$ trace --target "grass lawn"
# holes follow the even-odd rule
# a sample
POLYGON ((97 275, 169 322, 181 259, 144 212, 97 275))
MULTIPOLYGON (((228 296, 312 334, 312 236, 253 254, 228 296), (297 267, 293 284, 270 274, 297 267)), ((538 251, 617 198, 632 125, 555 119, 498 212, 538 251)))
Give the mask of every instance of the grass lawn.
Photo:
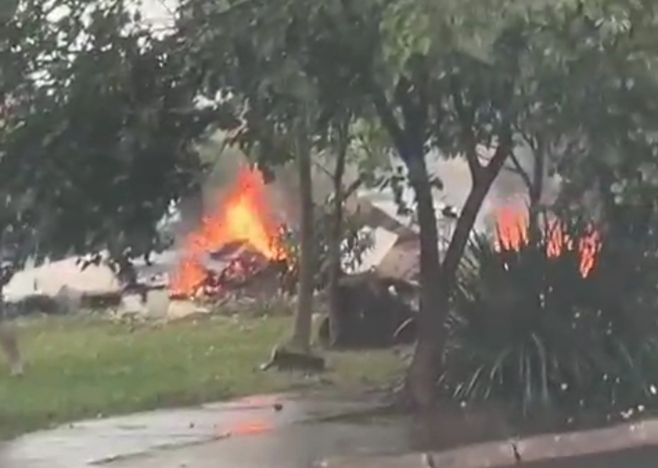
MULTIPOLYGON (((194 322, 172 323, 156 328, 151 325, 132 326, 87 317, 45 318, 28 321, 19 327, 19 339, 27 367, 26 376, 18 379, 9 377, 7 368, 0 363, 0 438, 8 438, 29 431, 83 418, 123 413, 168 406, 193 404, 249 394, 282 391, 298 388, 304 383, 303 377, 284 373, 255 371, 258 365, 267 359, 273 345, 284 340, 291 329, 291 319, 283 317, 234 320, 220 315, 194 322)), ((328 365, 332 368, 325 375, 337 389, 354 390, 365 385, 384 383, 401 371, 402 363, 391 351, 381 351, 327 353, 328 365)))

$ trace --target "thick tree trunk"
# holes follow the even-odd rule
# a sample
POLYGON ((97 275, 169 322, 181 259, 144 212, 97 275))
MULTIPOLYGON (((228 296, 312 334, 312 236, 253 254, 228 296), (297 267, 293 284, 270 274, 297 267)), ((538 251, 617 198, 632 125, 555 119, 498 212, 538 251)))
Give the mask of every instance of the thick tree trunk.
POLYGON ((340 339, 340 333, 343 328, 341 322, 342 314, 340 308, 340 303, 338 283, 342 274, 341 255, 341 249, 343 222, 343 204, 344 200, 343 179, 346 162, 346 148, 341 148, 337 155, 335 170, 333 176, 333 189, 334 197, 332 219, 328 241, 329 283, 328 287, 329 305, 330 346, 334 346, 340 339))
POLYGON ((436 383, 442 371, 442 355, 447 339, 446 319, 449 312, 451 292, 455 284, 458 268, 476 219, 483 202, 508 153, 503 147, 492 159, 489 165, 473 177, 473 185, 456 224, 450 243, 440 267, 438 261, 438 241, 435 214, 432 201, 431 190, 424 164, 422 168, 424 176, 418 175, 418 180, 412 181, 417 196, 419 221, 421 233, 421 303, 419 315, 418 340, 407 378, 407 396, 412 406, 422 409, 431 405, 436 394, 436 383))
POLYGON ((435 391, 435 384, 439 369, 439 356, 445 342, 446 335, 444 326, 448 294, 443 285, 439 260, 437 220, 426 165, 422 156, 415 158, 414 164, 409 166, 410 180, 416 196, 418 219, 420 227, 420 308, 418 320, 418 340, 413 360, 408 373, 407 386, 414 405, 425 407, 432 402, 435 391))
POLYGON ((458 267, 464 252, 480 209, 495 177, 495 176, 480 181, 474 185, 469 194, 458 219, 447 251, 442 263, 442 273, 445 283, 450 290, 454 287, 458 267))
POLYGON ((312 317, 314 278, 314 257, 313 208, 310 146, 308 136, 304 129, 297 134, 296 154, 299 173, 300 207, 300 261, 297 306, 293 336, 290 345, 296 351, 308 353, 310 348, 312 317))
POLYGON ((441 372, 442 354, 447 337, 446 320, 449 309, 450 297, 459 264, 481 205, 493 181, 500 171, 510 152, 512 144, 512 134, 501 134, 501 142, 486 167, 482 167, 477 156, 475 139, 469 128, 466 135, 471 147, 465 156, 472 174, 473 186, 455 228, 444 261, 439 266, 437 225, 430 185, 423 155, 424 132, 427 115, 426 98, 420 90, 420 107, 407 100, 401 104, 405 118, 405 128, 401 127, 384 93, 374 82, 366 82, 382 123, 409 169, 409 175, 417 198, 421 248, 420 256, 421 282, 421 295, 418 330, 418 341, 407 378, 405 396, 410 397, 406 402, 417 407, 427 407, 433 402, 437 379, 441 372), (406 117, 417 120, 411 123, 406 117))

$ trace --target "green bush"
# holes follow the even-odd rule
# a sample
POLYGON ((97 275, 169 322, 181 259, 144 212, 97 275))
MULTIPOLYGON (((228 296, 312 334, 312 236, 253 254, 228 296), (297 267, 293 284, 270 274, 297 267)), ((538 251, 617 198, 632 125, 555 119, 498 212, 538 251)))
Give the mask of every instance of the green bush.
POLYGON ((633 266, 639 255, 645 258, 643 252, 631 252, 603 239, 593 267, 586 275, 582 274, 582 256, 576 246, 593 231, 580 222, 562 223, 561 232, 573 240, 573 249, 563 249, 559 255, 550 255, 549 239, 555 231, 544 229, 545 235, 532 236, 515 249, 499 247, 489 238, 479 235, 472 239, 460 269, 451 324, 451 338, 446 349, 444 372, 439 383, 455 397, 461 399, 502 398, 527 410, 536 405, 570 408, 589 407, 608 408, 648 401, 656 394, 657 342, 655 287, 649 292, 645 278, 646 272, 633 266))

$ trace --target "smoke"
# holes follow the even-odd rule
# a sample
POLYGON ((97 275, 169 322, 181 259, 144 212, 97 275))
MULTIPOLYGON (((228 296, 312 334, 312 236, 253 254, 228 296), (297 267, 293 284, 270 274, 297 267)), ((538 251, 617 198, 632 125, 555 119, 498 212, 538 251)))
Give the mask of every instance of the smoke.
MULTIPOLYGON (((494 181, 490 190, 482 205, 475 224, 475 231, 489 231, 493 226, 497 213, 501 208, 515 206, 521 209, 528 207, 528 188, 522 177, 513 168, 509 162, 503 168, 494 181)), ((459 209, 463 206, 472 186, 470 171, 466 162, 463 158, 446 159, 431 155, 428 166, 432 172, 440 178, 444 186, 443 190, 438 193, 438 198, 444 203, 459 209)), ((549 205, 553 203, 559 192, 559 180, 555 177, 544 175, 541 204, 549 205)), ((534 160, 531 150, 527 148, 517 148, 516 155, 523 170, 528 174, 532 174, 534 169, 534 160)))
MULTIPOLYGON (((211 166, 203 182, 201 191, 186 198, 179 205, 181 219, 177 233, 178 238, 198 227, 204 213, 216 208, 224 192, 236 178, 240 167, 249 161, 239 149, 224 147, 220 133, 200 148, 201 159, 211 166)), ((460 211, 471 189, 471 174, 464 158, 444 158, 435 153, 430 153, 426 159, 429 173, 439 177, 443 184, 443 189, 434 191, 435 205, 439 211, 446 204, 460 211)), ((481 208, 476 220, 475 229, 479 231, 489 231, 494 225, 496 213, 503 207, 517 206, 522 209, 528 205, 528 189, 521 176, 512 170, 512 166, 508 163, 495 180, 481 208)), ((288 164, 276 169, 274 181, 268 184, 271 206, 281 222, 294 226, 299 218, 299 187, 297 170, 295 164, 288 164)), ((333 167, 333 160, 316 160, 313 169, 314 201, 320 205, 332 191, 332 180, 328 173, 333 167)), ((541 202, 548 205, 557 197, 560 182, 546 176, 544 180, 544 191, 541 202)), ((518 148, 516 153, 519 161, 526 173, 532 174, 534 157, 528 148, 518 148)), ((393 201, 392 193, 368 191, 366 197, 393 201)), ((357 166, 353 165, 347 167, 345 184, 349 184, 358 174, 357 166)), ((391 167, 401 166, 403 162, 393 159, 391 167)), ((409 193, 407 198, 411 200, 413 196, 409 193)))

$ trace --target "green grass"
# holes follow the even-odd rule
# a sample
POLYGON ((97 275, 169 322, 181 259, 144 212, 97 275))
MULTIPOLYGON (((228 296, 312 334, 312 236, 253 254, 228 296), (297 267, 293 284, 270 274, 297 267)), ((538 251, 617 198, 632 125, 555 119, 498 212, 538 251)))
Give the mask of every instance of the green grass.
MULTIPOLYGON (((26 376, 20 379, 9 377, 6 367, 0 367, 0 438, 9 438, 25 432, 83 418, 110 415, 169 406, 189 405, 243 395, 297 389, 303 384, 310 385, 308 379, 286 373, 256 371, 257 366, 267 359, 273 345, 284 340, 291 330, 291 319, 284 317, 236 320, 218 316, 196 322, 171 323, 157 328, 151 325, 137 326, 78 317, 37 319, 22 324, 19 329, 20 344, 27 364, 26 376)), ((403 364, 389 351, 326 353, 330 370, 324 376, 332 381, 329 388, 351 391, 368 384, 380 384, 389 380, 401 370, 403 364)))

